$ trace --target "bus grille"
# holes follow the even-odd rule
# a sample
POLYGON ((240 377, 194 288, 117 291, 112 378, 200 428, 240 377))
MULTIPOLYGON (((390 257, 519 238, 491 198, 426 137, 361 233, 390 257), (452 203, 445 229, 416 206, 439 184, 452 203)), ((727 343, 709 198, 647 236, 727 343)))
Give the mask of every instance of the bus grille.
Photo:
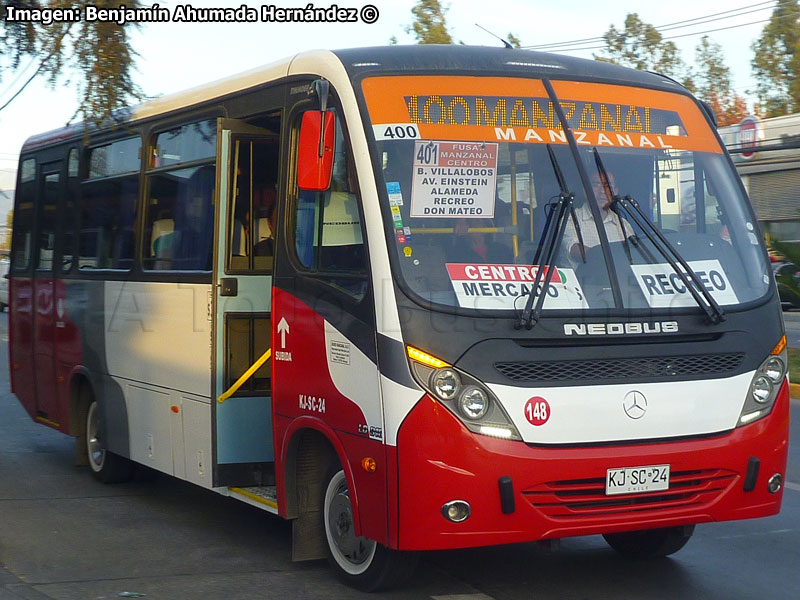
POLYGON ((648 377, 679 377, 713 375, 727 376, 736 371, 745 359, 745 353, 726 353, 722 354, 644 358, 610 359, 565 361, 521 362, 495 362, 495 369, 511 380, 531 382, 535 381, 592 380, 624 379, 648 377))
POLYGON ((713 502, 731 486, 737 477, 735 472, 719 469, 671 472, 669 490, 619 496, 605 496, 605 478, 552 482, 538 485, 522 492, 523 497, 535 508, 549 518, 560 519, 623 516, 672 509, 701 508, 713 502))

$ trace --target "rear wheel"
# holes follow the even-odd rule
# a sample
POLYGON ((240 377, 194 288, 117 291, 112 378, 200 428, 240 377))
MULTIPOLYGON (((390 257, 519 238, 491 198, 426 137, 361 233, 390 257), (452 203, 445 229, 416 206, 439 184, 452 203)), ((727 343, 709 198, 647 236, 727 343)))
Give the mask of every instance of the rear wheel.
POLYGON ((87 411, 86 424, 86 442, 88 463, 94 477, 104 483, 118 483, 128 481, 132 478, 134 471, 134 464, 128 459, 112 453, 106 449, 107 442, 100 417, 98 401, 92 400, 87 411))
POLYGON ((615 551, 632 558, 650 559, 664 557, 674 553, 683 548, 692 536, 695 525, 608 534, 603 535, 606 541, 615 551))
POLYGON ((338 577, 347 584, 363 591, 375 591, 400 585, 412 575, 418 561, 418 554, 391 550, 368 538, 356 536, 349 490, 344 472, 338 466, 329 473, 323 488, 323 524, 327 545, 328 560, 338 577))

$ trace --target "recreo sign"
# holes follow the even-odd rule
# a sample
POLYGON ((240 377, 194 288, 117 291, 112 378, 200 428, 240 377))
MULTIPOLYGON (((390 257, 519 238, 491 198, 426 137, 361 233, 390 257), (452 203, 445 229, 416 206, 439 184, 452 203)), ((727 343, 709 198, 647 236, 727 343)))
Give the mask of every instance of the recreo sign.
POLYGON ((437 217, 492 218, 494 214, 498 143, 433 141, 421 140, 415 143, 413 167, 414 171, 410 217, 437 217))

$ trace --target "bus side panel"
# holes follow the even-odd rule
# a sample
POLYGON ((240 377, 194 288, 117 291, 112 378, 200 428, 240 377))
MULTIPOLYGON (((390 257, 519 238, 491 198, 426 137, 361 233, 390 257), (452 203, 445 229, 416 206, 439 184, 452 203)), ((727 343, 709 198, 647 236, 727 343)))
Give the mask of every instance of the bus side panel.
POLYGON ((69 422, 70 406, 71 377, 76 369, 84 365, 80 330, 76 323, 70 318, 67 308, 70 297, 74 292, 72 280, 55 279, 55 328, 54 332, 56 373, 59 421, 62 425, 62 430, 73 435, 80 428, 81 424, 69 422))
MULTIPOLYGON (((210 482, 210 324, 208 320, 207 300, 210 289, 209 284, 192 284, 87 280, 68 280, 63 282, 63 292, 57 287, 56 326, 58 373, 73 373, 78 366, 86 369, 105 424, 109 450, 157 469, 208 486, 210 482)), ((63 403, 70 401, 67 381, 59 394, 63 403)))
POLYGON ((15 277, 10 281, 10 331, 12 332, 10 348, 10 366, 12 390, 17 396, 23 406, 33 419, 36 415, 36 405, 33 348, 33 283, 31 278, 15 277))
POLYGON ((377 365, 319 313, 290 293, 275 287, 273 294, 273 407, 276 427, 275 446, 280 465, 285 465, 287 457, 280 454, 285 446, 284 439, 293 419, 310 416, 323 421, 335 431, 346 450, 347 460, 354 475, 356 488, 352 494, 361 525, 361 534, 384 544, 387 536, 386 503, 386 474, 383 441, 383 426, 377 365), (362 469, 361 462, 365 458, 374 458, 379 466, 377 472, 369 475, 362 469))

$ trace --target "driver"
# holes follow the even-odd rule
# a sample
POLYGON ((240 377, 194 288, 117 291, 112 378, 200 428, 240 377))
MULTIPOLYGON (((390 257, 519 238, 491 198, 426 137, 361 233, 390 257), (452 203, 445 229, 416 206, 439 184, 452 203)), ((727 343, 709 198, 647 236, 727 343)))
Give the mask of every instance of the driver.
MULTIPOLYGON (((626 220, 609 208, 617 191, 614 175, 608 172, 608 181, 597 171, 593 171, 591 178, 591 184, 601 216, 603 225, 609 242, 619 242, 632 236, 634 232, 631 226, 626 220)), ((584 250, 600 245, 598 232, 593 219, 592 212, 587 202, 575 210, 576 216, 583 240, 584 250)), ((564 246, 568 251, 571 260, 577 263, 582 261, 582 255, 578 236, 571 218, 569 218, 564 235, 564 246)))

